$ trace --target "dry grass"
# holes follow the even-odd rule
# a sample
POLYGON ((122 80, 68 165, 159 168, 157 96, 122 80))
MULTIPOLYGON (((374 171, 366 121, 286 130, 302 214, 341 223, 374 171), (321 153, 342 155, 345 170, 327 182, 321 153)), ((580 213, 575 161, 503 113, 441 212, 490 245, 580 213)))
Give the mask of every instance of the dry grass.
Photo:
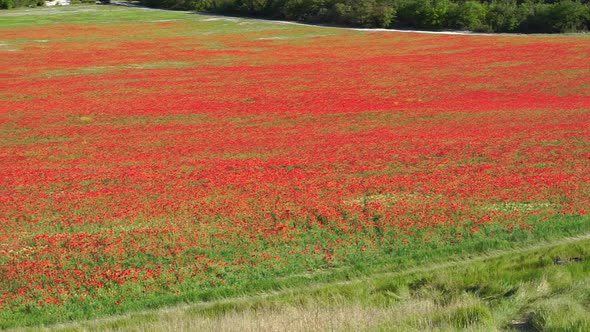
MULTIPOLYGON (((471 308, 480 302, 472 298, 467 298, 447 306, 438 305, 427 299, 416 299, 386 307, 368 306, 359 303, 353 304, 342 303, 327 307, 321 303, 298 305, 286 305, 279 308, 253 309, 210 316, 192 313, 190 309, 178 309, 168 310, 156 316, 146 316, 133 318, 124 322, 118 321, 103 324, 73 327, 59 326, 44 330, 109 331, 212 331, 220 332, 247 331, 294 331, 371 331, 380 330, 397 331, 452 330, 463 328, 470 330, 479 330, 477 321, 457 326, 447 323, 448 318, 453 318, 460 309, 471 308)), ((485 330, 490 331, 489 324, 485 330)))

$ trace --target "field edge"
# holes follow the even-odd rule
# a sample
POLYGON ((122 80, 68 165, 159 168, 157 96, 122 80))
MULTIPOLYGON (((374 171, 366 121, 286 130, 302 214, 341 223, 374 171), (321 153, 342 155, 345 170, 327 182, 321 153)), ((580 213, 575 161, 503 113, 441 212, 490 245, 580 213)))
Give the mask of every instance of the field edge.
MULTIPOLYGON (((404 261, 399 261, 381 266, 359 266, 307 274, 274 279, 266 289, 262 288, 249 292, 239 291, 230 293, 224 296, 222 292, 210 295, 208 300, 198 302, 179 298, 170 304, 149 304, 154 309, 130 310, 114 315, 100 314, 87 320, 57 321, 36 324, 29 321, 28 326, 11 326, 13 331, 30 331, 42 329, 63 331, 78 330, 99 330, 129 327, 147 322, 160 321, 170 313, 179 312, 203 318, 217 318, 232 314, 255 310, 282 307, 308 301, 311 293, 312 302, 315 295, 320 294, 320 302, 327 292, 349 293, 346 288, 376 284, 381 280, 402 278, 441 271, 460 270, 476 264, 482 264, 519 256, 537 259, 541 251, 549 252, 556 248, 566 251, 579 245, 586 246, 590 251, 590 218, 587 214, 576 216, 562 216, 558 221, 542 223, 542 231, 532 235, 526 231, 513 233, 515 238, 487 243, 488 247, 482 242, 474 242, 467 245, 447 248, 443 251, 420 252, 421 256, 411 255, 404 261)), ((360 299, 347 298, 348 301, 360 299)), ((552 259, 558 256, 554 253, 552 259)))

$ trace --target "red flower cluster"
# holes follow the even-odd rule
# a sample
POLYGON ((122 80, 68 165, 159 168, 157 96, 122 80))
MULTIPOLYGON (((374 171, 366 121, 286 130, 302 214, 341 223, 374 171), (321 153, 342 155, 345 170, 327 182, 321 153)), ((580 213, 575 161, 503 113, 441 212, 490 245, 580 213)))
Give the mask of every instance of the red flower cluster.
POLYGON ((528 228, 524 222, 530 215, 587 214, 590 192, 590 39, 579 37, 460 36, 353 32, 297 27, 238 33, 196 34, 189 23, 180 21, 161 26, 157 23, 97 25, 58 26, 48 34, 45 29, 1 28, 0 39, 14 43, 18 50, 0 58, 2 85, 0 96, 0 298, 1 308, 18 308, 26 304, 51 305, 105 295, 99 290, 127 285, 130 292, 182 292, 186 284, 211 285, 235 280, 260 267, 279 273, 290 264, 326 264, 347 258, 348 247, 367 255, 385 255, 374 241, 423 242, 461 239, 468 232, 480 234, 485 225, 528 228))

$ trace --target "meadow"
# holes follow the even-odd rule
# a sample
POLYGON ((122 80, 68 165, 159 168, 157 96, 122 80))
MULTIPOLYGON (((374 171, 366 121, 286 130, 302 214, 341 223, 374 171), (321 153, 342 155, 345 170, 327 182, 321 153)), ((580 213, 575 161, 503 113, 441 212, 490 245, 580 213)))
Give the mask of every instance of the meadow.
MULTIPOLYGON (((402 300, 418 301, 426 293, 434 299, 430 305, 448 310, 428 321, 442 328, 497 327, 525 316, 540 327, 566 307, 577 309, 572 326, 585 327, 590 293, 564 289, 561 278, 569 272, 572 283, 584 284, 588 261, 552 268, 551 257, 511 268, 503 275, 501 262, 491 279, 512 275, 521 282, 536 276, 539 296, 569 295, 582 298, 558 300, 522 306, 496 317, 474 293, 489 301, 489 288, 509 296, 520 294, 506 283, 493 284, 487 279, 450 283, 462 291, 445 293, 446 276, 423 275, 387 284, 387 273, 400 273, 425 264, 436 264, 590 233, 590 39, 584 35, 452 35, 364 31, 111 6, 73 6, 66 8, 9 10, 0 13, 0 328, 37 326, 127 313, 185 303, 206 303, 263 293, 376 277, 353 291, 336 285, 332 292, 318 294, 320 304, 344 294, 378 294, 386 305, 402 300), (537 269, 529 275, 515 274, 521 266, 537 269), (544 316, 525 315, 521 310, 549 313, 544 316), (467 301, 469 309, 454 305, 459 299, 467 301), (447 326, 447 320, 463 322, 447 326)), ((572 253, 566 257, 587 257, 587 236, 572 253)), ((380 306, 383 317, 411 311, 380 306)), ((434 327, 416 319, 399 329, 434 327)), ((229 300, 231 305, 216 307, 222 315, 241 306, 229 300)), ((252 299, 244 308, 268 308, 252 299)), ((399 328, 386 322, 378 328, 399 328)))

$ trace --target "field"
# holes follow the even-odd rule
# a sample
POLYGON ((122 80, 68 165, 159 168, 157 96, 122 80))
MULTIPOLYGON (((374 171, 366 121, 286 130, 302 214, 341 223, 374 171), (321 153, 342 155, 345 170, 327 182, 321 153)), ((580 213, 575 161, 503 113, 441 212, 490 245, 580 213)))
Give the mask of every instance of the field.
MULTIPOLYGON (((443 264, 454 257, 466 257, 590 233, 590 39, 586 36, 450 35, 362 31, 109 6, 75 6, 65 8, 0 11, 0 328, 48 324, 113 315, 182 303, 202 303, 325 283, 398 273, 422 264, 443 264)), ((466 301, 475 309, 458 318, 463 328, 492 321, 492 315, 469 293, 466 301)), ((413 284, 409 278, 392 286, 377 278, 370 286, 399 300, 413 284)), ((574 308, 583 318, 590 303, 589 290, 579 302, 551 302, 542 308, 574 308)), ((567 264, 574 281, 584 283, 590 264, 567 264)), ((589 253, 587 236, 580 243, 572 258, 589 253)), ((551 257, 536 264, 536 275, 551 267, 551 257)), ((556 277, 542 284, 558 284, 565 272, 553 267, 556 277)), ((523 312, 511 312, 498 321, 517 319, 523 312)), ((390 308, 379 311, 383 316, 404 313, 390 308)), ((493 285, 511 296, 519 292, 493 285)), ((590 321, 579 318, 582 330, 590 321)))

